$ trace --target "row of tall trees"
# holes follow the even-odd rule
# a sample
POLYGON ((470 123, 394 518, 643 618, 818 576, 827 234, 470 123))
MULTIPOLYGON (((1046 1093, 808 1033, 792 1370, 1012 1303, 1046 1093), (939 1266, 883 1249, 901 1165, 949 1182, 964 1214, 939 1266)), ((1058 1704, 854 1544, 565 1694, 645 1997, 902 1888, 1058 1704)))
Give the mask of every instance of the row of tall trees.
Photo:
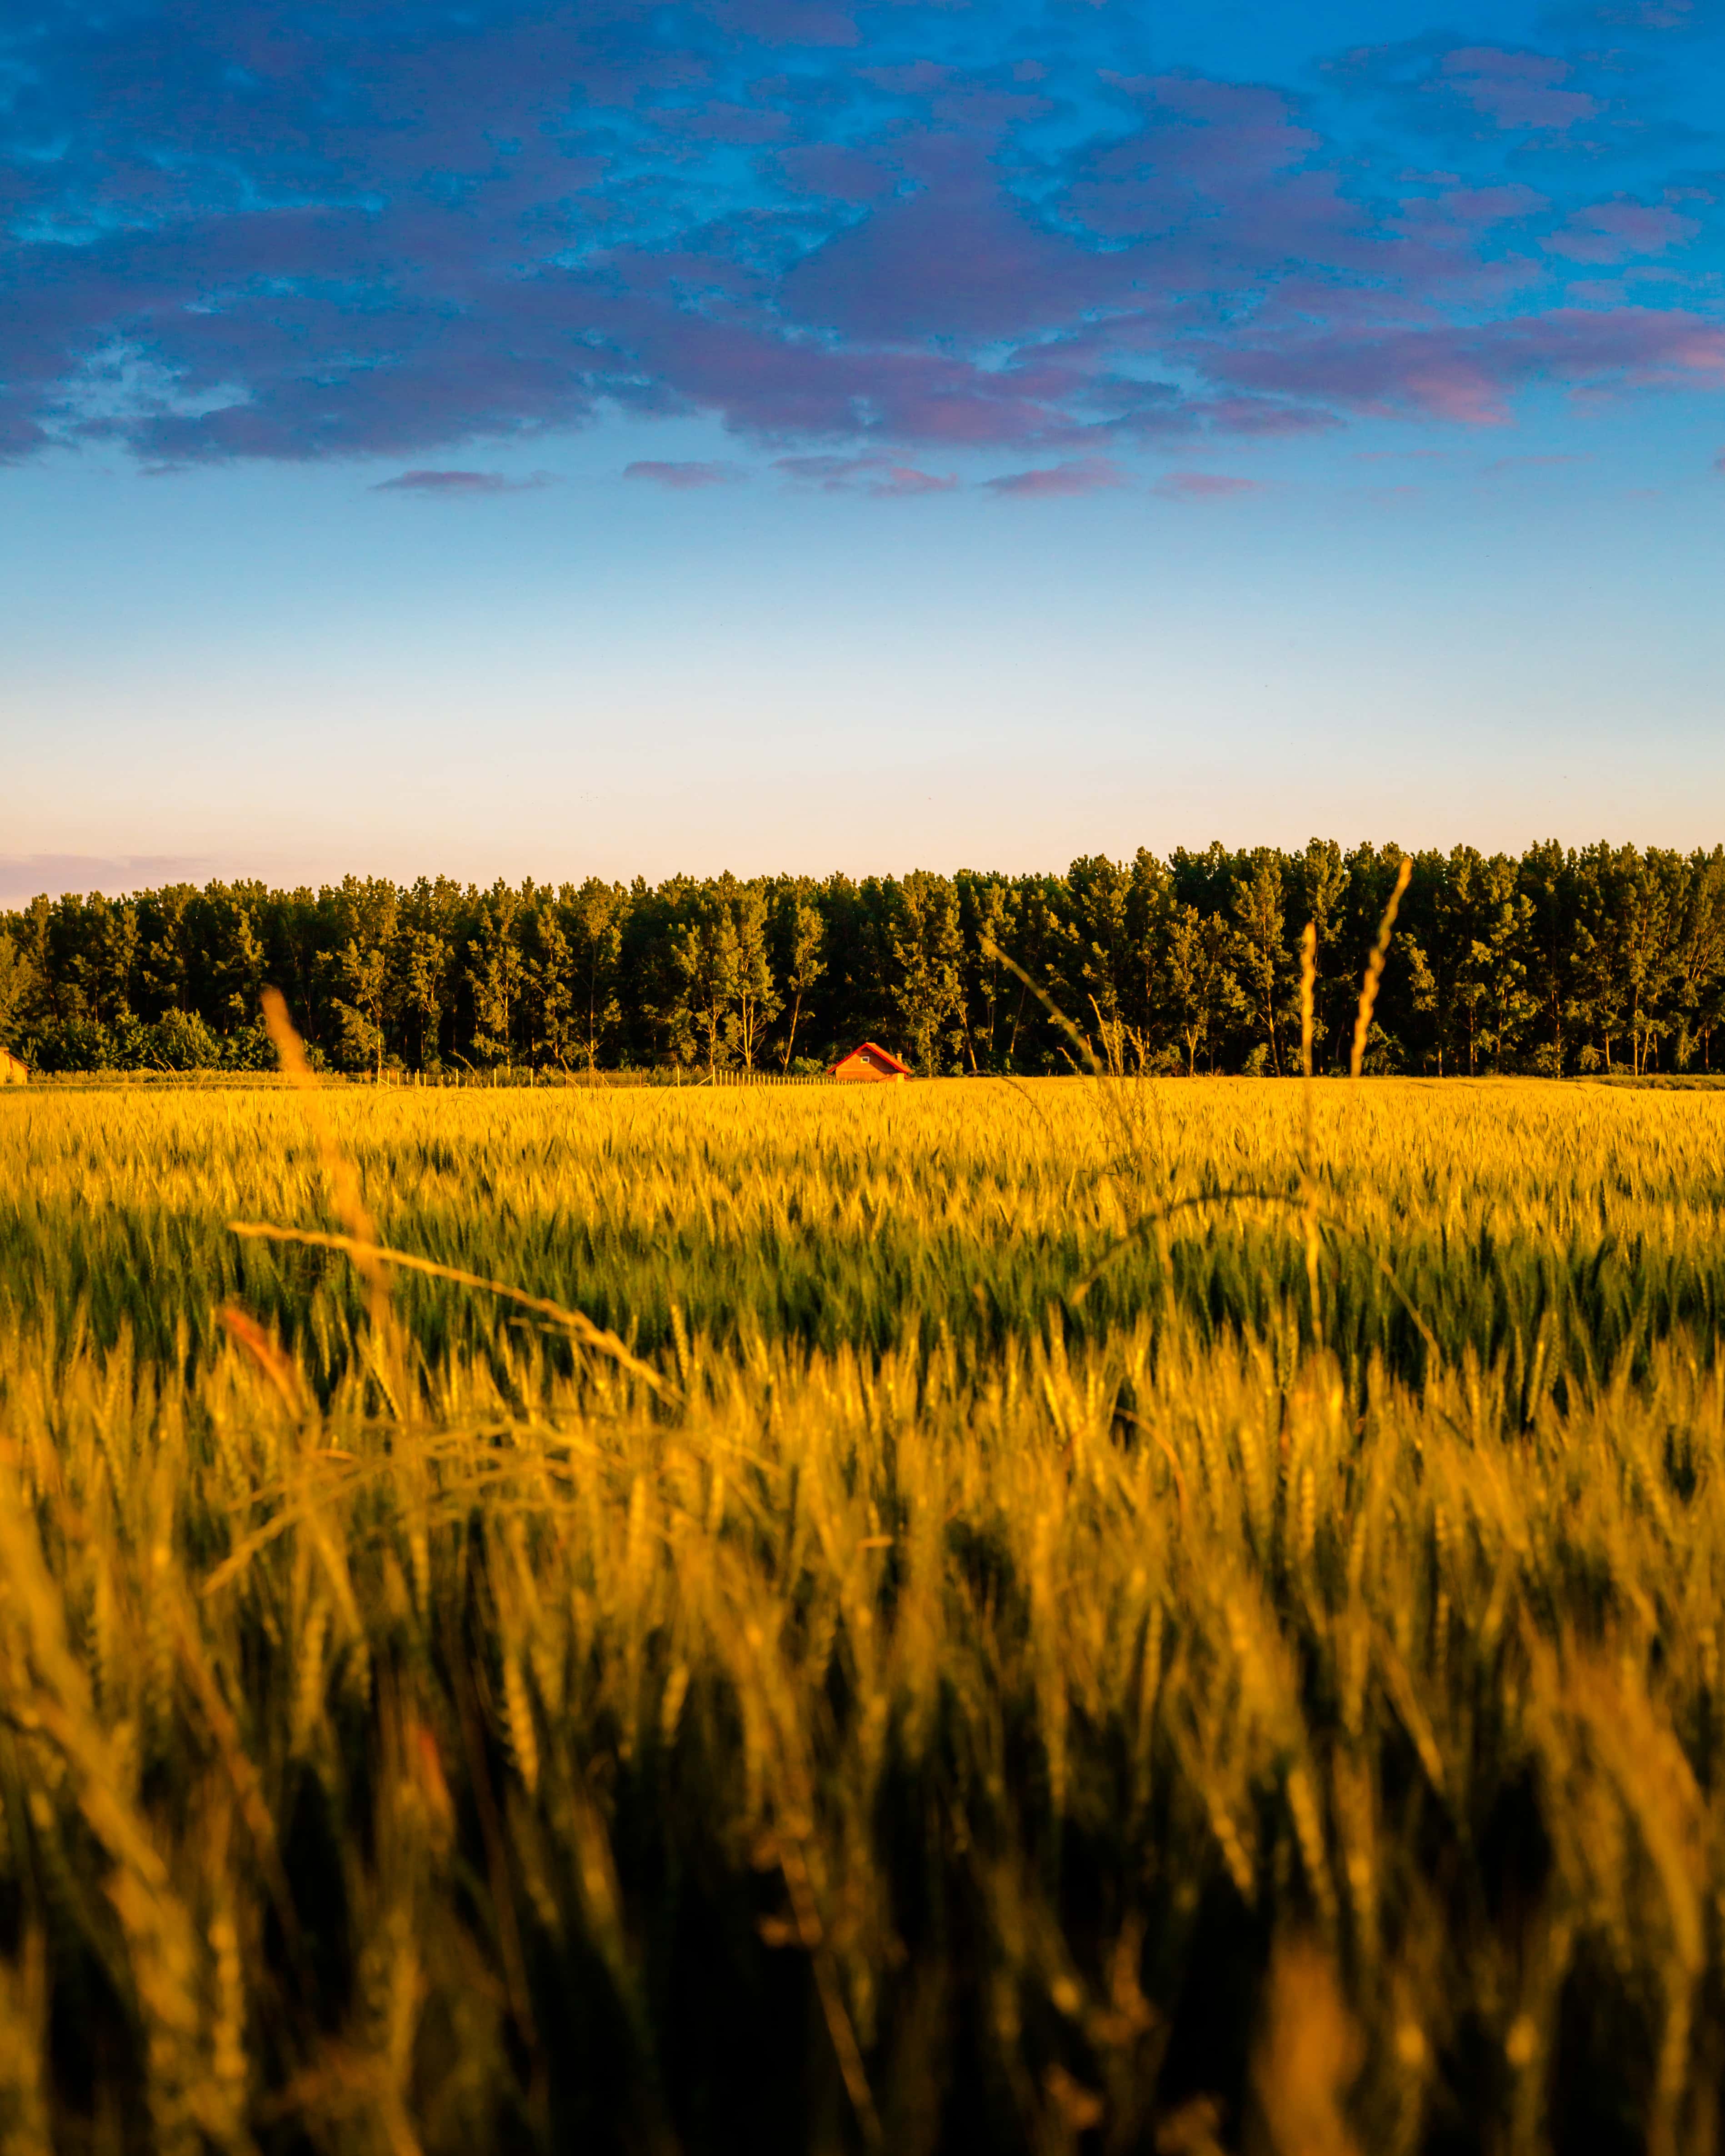
MULTIPOLYGON (((1312 840, 1301 853, 1263 848, 1076 860, 1064 875, 788 876, 490 887, 351 877, 337 887, 281 891, 249 882, 174 885, 129 896, 44 896, 0 918, 0 1038, 42 1069, 243 1067, 271 1060, 257 1019, 262 986, 281 987, 308 1041, 330 1065, 357 1072, 497 1067, 809 1070, 867 1036, 894 1048, 923 1074, 1065 1069, 1066 1036, 1014 966, 1127 1068, 1285 1073, 1299 1060, 1299 937, 1315 927, 1317 1055, 1321 1069, 1346 1067, 1359 980, 1402 857, 1399 849, 1312 840)), ((1707 1068, 1725 998, 1725 855, 1551 844, 1516 857, 1465 848, 1415 855, 1369 1046, 1370 1067, 1420 1074, 1707 1068)))

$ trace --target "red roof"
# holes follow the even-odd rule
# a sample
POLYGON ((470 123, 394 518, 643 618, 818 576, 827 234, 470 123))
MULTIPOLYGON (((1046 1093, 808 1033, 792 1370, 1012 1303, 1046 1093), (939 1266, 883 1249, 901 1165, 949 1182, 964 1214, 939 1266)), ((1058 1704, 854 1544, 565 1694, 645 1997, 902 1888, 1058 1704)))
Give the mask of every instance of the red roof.
POLYGON ((870 1040, 860 1045, 831 1068, 831 1075, 836 1075, 848 1065, 860 1061, 872 1065, 892 1075, 906 1076, 911 1075, 910 1066, 887 1050, 870 1040))

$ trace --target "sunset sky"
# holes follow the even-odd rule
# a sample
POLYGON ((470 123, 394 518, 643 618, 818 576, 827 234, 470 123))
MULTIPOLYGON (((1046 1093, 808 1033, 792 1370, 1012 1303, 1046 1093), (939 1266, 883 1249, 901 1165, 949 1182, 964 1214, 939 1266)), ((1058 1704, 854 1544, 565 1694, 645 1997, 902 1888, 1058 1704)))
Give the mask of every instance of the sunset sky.
POLYGON ((791 0, 528 7, 43 1, 0 17, 0 896, 241 873, 295 882, 357 871, 475 877, 1060 865, 1077 852, 1338 838, 1516 846, 1543 836, 1696 845, 1725 836, 1725 0, 1464 4, 888 4, 791 0))

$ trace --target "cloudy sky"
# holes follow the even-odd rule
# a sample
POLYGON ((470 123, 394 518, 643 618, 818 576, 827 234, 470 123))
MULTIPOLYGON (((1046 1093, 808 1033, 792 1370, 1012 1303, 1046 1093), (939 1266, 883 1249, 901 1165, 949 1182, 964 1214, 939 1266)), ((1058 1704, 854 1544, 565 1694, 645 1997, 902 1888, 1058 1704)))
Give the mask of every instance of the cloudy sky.
POLYGON ((1613 0, 1610 5, 1192 0, 704 0, 551 6, 39 0, 0 16, 0 894, 246 871, 298 880, 360 870, 471 875, 1060 865, 1077 851, 1368 835, 1414 844, 1613 837, 1693 845, 1725 837, 1725 0, 1613 0))

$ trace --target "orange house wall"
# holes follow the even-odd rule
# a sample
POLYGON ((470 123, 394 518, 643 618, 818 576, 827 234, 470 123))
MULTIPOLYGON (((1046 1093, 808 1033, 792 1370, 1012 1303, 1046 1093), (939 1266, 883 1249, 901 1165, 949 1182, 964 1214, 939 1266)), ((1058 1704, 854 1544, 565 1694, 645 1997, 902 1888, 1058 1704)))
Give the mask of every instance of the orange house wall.
POLYGON ((835 1080, 841 1081, 882 1081, 900 1080, 903 1074, 879 1069, 860 1053, 853 1053, 835 1066, 833 1074, 835 1080))

